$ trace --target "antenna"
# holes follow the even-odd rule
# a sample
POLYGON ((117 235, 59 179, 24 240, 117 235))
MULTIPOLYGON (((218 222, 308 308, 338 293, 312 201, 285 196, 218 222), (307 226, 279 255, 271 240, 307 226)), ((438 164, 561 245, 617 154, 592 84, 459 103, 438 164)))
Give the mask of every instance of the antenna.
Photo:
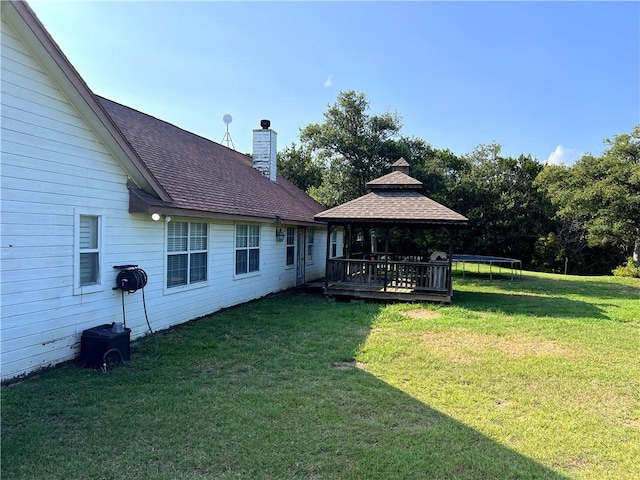
POLYGON ((229 147, 233 148, 235 151, 235 145, 234 147, 233 141, 229 132, 229 125, 232 121, 233 119, 231 115, 226 113, 223 117, 223 121, 226 125, 226 132, 224 136, 223 135, 222 143, 229 147))

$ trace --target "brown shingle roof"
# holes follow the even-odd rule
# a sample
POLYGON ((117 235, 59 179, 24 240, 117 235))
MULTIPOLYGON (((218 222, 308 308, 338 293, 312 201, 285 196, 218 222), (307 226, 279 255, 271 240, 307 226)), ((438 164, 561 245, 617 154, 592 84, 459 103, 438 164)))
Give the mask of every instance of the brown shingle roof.
POLYGON ((143 113, 98 96, 103 107, 153 175, 171 196, 172 202, 162 202, 143 192, 136 192, 137 197, 145 204, 222 215, 256 217, 274 220, 278 215, 283 221, 314 222, 314 215, 325 208, 281 176, 277 175, 277 182, 273 182, 254 169, 250 158, 238 152, 143 113))
POLYGON ((399 171, 394 171, 367 183, 367 185, 371 190, 375 190, 383 188, 388 189, 390 188, 395 189, 422 189, 423 183, 416 179, 406 174, 399 171))
POLYGON ((377 190, 341 205, 317 214, 316 219, 325 221, 342 222, 352 221, 357 222, 386 222, 409 223, 446 224, 466 224, 467 218, 416 191, 409 191, 377 190))
POLYGON ((366 184, 372 192, 346 203, 320 213, 315 216, 316 220, 347 223, 375 223, 465 225, 468 219, 462 215, 423 195, 422 182, 398 170, 408 166, 408 162, 402 159, 393 164, 394 171, 366 184))
POLYGON ((410 171, 410 164, 402 157, 392 164, 392 171, 398 171, 403 173, 409 175, 410 171))
POLYGON ((410 167, 410 165, 408 161, 402 157, 392 164, 392 167, 393 169, 400 168, 410 167))

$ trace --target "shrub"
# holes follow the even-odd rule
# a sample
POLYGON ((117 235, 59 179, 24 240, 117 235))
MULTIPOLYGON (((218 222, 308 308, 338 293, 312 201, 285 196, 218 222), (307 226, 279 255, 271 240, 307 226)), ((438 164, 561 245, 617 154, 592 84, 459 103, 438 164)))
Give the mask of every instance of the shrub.
POLYGON ((631 277, 640 278, 640 265, 635 262, 632 258, 628 258, 626 265, 621 265, 615 268, 612 272, 614 276, 625 277, 631 277))

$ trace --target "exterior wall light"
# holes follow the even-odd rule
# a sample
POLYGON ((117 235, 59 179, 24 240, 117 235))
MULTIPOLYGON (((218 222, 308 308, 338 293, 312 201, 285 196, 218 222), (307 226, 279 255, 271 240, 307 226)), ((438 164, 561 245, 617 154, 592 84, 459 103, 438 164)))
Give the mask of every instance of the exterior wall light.
MULTIPOLYGON (((161 214, 157 213, 152 213, 151 217, 153 221, 158 221, 163 217, 161 214)), ((164 218, 165 223, 169 223, 171 221, 171 217, 167 215, 164 215, 164 218)))
POLYGON ((276 236, 276 241, 280 243, 284 241, 285 235, 284 230, 281 228, 276 228, 275 234, 276 236))

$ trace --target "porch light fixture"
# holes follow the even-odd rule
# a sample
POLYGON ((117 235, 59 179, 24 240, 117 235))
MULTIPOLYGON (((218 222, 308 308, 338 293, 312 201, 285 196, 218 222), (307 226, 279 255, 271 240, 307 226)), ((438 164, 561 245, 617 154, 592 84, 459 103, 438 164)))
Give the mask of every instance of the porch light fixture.
POLYGON ((276 241, 280 243, 284 241, 285 235, 284 230, 281 228, 276 228, 275 234, 276 236, 276 241))
MULTIPOLYGON (((151 217, 153 221, 159 221, 159 220, 164 217, 161 214, 157 213, 153 212, 155 213, 152 213, 151 217)), ((164 218, 165 223, 169 223, 171 221, 171 217, 167 215, 165 215, 164 218)))

